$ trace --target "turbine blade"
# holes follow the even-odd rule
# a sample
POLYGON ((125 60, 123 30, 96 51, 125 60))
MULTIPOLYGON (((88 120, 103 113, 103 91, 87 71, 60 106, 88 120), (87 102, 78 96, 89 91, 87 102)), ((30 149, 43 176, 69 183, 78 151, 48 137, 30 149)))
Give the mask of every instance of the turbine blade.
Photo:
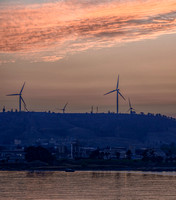
POLYGON ((119 81, 119 74, 118 76, 117 82, 116 91, 118 89, 119 81))
POLYGON ((126 100, 124 96, 123 98, 123 96, 118 90, 118 92, 123 99, 126 100))
POLYGON ((22 103, 23 101, 24 106, 26 106, 26 104, 23 98, 21 96, 22 103))
POLYGON ((21 94, 24 88, 25 84, 25 81, 21 89, 20 94, 21 94))
POLYGON ((68 103, 66 103, 63 109, 65 110, 66 107, 68 103))
POLYGON ((21 94, 7 94, 9 95, 5 95, 8 96, 16 96, 21 94))
POLYGON ((104 94, 105 95, 112 93, 118 90, 113 90, 109 92, 104 94))
POLYGON ((128 99, 129 101, 129 106, 131 109, 131 105, 130 98, 128 99))
POLYGON ((23 98, 21 97, 22 102, 23 100, 24 108, 28 111, 26 104, 23 98))

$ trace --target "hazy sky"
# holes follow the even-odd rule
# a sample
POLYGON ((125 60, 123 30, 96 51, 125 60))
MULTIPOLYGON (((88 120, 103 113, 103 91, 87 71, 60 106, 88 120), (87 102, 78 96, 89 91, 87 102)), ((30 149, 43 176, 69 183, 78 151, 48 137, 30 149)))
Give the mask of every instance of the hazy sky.
MULTIPOLYGON (((18 97, 7 97, 6 94, 19 92, 24 81, 26 82, 23 94, 23 97, 27 104, 29 110, 40 111, 50 110, 55 112, 68 101, 68 112, 89 112, 92 105, 95 107, 99 106, 99 112, 115 111, 115 94, 104 96, 102 95, 111 90, 115 89, 118 74, 120 74, 120 88, 121 92, 126 98, 130 97, 133 106, 137 112, 148 112, 165 114, 176 117, 176 5, 176 0, 68 0, 52 1, 42 0, 38 1, 16 0, 0 0, 0 110, 5 105, 8 110, 18 108, 18 97)), ((120 112, 127 112, 128 108, 128 102, 120 99, 119 106, 120 112)))

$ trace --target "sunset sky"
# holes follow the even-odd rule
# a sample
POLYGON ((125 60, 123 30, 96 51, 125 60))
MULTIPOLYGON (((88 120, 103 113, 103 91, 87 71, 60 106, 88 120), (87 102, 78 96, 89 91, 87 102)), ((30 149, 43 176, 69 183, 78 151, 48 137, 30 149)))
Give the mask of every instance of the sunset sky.
MULTIPOLYGON (((120 77, 119 89, 126 99, 130 98, 131 102, 137 113, 159 113, 170 116, 176 117, 176 0, 56 0, 27 0, 0 0, 0 110, 5 106, 7 110, 18 108, 18 97, 8 97, 7 94, 19 92, 24 82, 26 83, 23 93, 23 97, 30 111, 46 111, 61 112, 56 109, 63 107, 66 102, 68 102, 68 108, 67 112, 90 112, 91 106, 99 107, 99 112, 116 112, 115 93, 104 96, 103 94, 111 90, 115 89, 118 73, 120 77)), ((119 103, 119 111, 127 114, 128 106, 128 102, 120 98, 119 103)))

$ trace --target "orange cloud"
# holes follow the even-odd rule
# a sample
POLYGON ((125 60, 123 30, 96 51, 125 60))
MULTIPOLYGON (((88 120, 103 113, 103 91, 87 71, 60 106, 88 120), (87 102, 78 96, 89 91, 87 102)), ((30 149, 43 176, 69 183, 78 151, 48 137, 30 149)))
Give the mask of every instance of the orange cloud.
POLYGON ((52 56, 46 56, 42 57, 45 62, 54 62, 58 60, 62 59, 62 57, 52 56))
MULTIPOLYGON (((51 3, 37 4, 18 6, 1 4, 0 9, 0 52, 4 54, 8 53, 20 56, 28 53, 32 53, 32 58, 34 59, 46 61, 54 61, 60 59, 69 53, 73 53, 86 50, 90 48, 100 48, 109 47, 120 43, 153 38, 162 34, 175 33, 176 31, 176 4, 175 0, 127 0, 122 2, 113 0, 110 1, 106 0, 101 1, 90 0, 86 1, 70 0, 51 3)), ((26 55, 25 57, 31 59, 31 57, 26 55)))

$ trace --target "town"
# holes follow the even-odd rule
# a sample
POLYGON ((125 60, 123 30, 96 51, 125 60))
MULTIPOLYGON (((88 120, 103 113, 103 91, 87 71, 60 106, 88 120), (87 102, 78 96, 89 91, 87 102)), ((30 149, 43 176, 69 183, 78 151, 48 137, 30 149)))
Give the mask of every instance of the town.
POLYGON ((125 114, 103 113, 51 113, 45 112, 41 113, 33 112, 1 112, 0 115, 0 169, 26 169, 45 166, 46 170, 50 166, 55 166, 55 168, 62 170, 69 166, 76 169, 99 169, 103 166, 108 168, 119 169, 120 165, 124 169, 129 169, 135 162, 135 167, 144 167, 149 162, 152 167, 154 162, 158 166, 172 166, 176 161, 176 119, 157 114, 125 114), (102 165, 102 161, 107 166, 102 165))

